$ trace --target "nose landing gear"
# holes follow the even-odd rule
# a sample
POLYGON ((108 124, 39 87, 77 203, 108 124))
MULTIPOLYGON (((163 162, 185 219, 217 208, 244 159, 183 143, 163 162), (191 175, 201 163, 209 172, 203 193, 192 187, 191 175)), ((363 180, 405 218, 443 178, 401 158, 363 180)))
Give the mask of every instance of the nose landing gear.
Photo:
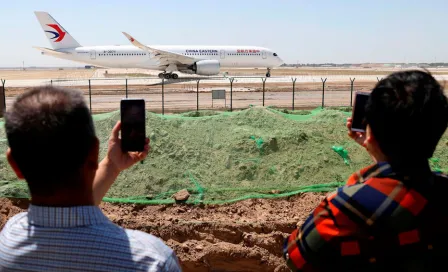
POLYGON ((267 69, 266 77, 270 77, 271 76, 270 71, 272 69, 268 68, 267 69))

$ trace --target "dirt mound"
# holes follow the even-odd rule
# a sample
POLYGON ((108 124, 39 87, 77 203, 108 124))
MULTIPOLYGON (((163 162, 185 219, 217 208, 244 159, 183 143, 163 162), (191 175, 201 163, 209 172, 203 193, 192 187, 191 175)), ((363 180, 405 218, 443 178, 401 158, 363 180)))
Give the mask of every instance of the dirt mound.
MULTIPOLYGON (((103 203, 100 207, 110 220, 122 227, 139 230, 155 235, 165 241, 177 254, 185 271, 289 271, 285 265, 282 256, 282 243, 287 236, 295 227, 297 223, 302 224, 313 208, 322 200, 324 194, 319 194, 309 193, 288 198, 271 200, 259 199, 249 200, 227 205, 157 205, 151 206, 116 204, 103 203)), ((7 219, 26 209, 28 205, 28 201, 13 199, 0 199, 0 230, 4 225, 7 219)))
MULTIPOLYGON (((297 191, 306 186, 345 181, 351 173, 372 162, 363 148, 348 138, 344 120, 349 114, 343 109, 334 110, 318 109, 307 112, 282 112, 262 107, 254 107, 238 112, 207 112, 185 116, 179 115, 160 115, 147 112, 147 131, 151 141, 151 153, 143 164, 138 164, 120 174, 107 196, 113 201, 132 202, 149 200, 156 204, 175 202, 171 195, 185 188, 191 195, 187 202, 216 204, 256 197, 271 197, 274 190, 284 193, 297 191), (348 165, 332 147, 340 147, 348 152, 348 165)), ((26 186, 18 181, 3 155, 0 159, 0 196, 10 196, 19 197, 27 194, 26 186)), ((120 117, 118 112, 95 116, 95 127, 101 143, 101 158, 105 155, 110 131, 120 117)), ((448 167, 448 148, 446 144, 447 132, 433 156, 439 160, 433 167, 445 171, 448 167)), ((7 145, 3 129, 0 129, 0 150, 6 151, 7 145)))

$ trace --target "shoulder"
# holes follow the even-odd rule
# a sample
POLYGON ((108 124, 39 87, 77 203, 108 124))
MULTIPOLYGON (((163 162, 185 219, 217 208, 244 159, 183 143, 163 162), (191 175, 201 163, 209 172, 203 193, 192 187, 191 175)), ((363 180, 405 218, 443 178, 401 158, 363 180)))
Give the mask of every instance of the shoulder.
POLYGON ((149 255, 152 259, 156 259, 160 264, 168 270, 165 271, 180 271, 180 267, 178 270, 178 261, 177 257, 175 253, 170 247, 165 244, 163 240, 153 235, 137 230, 125 229, 126 234, 129 239, 130 245, 135 255, 140 257, 145 258, 149 255))
POLYGON ((362 182, 358 182, 353 184, 348 184, 339 188, 331 195, 327 198, 334 210, 337 210, 336 221, 341 218, 349 220, 359 226, 364 226, 368 227, 373 225, 375 221, 381 218, 389 218, 400 205, 407 205, 402 201, 409 198, 423 200, 417 193, 407 188, 402 181, 386 176, 370 176, 372 177, 363 178, 362 182))
POLYGON ((10 229, 15 227, 15 226, 21 222, 27 222, 26 218, 28 213, 26 212, 22 212, 20 213, 19 213, 10 218, 6 223, 1 232, 2 233, 9 231, 10 229))
POLYGON ((122 227, 117 225, 112 222, 107 222, 109 223, 99 225, 97 231, 101 231, 103 236, 104 235, 122 244, 125 243, 128 245, 131 252, 133 261, 138 264, 144 267, 149 265, 152 267, 157 267, 159 271, 181 271, 176 254, 172 249, 165 244, 163 240, 153 235, 141 231, 128 229, 122 227))
POLYGON ((146 233, 141 231, 128 229, 124 229, 129 239, 132 246, 154 252, 155 253, 159 253, 168 255, 172 253, 172 249, 167 246, 164 241, 157 237, 151 234, 146 233))

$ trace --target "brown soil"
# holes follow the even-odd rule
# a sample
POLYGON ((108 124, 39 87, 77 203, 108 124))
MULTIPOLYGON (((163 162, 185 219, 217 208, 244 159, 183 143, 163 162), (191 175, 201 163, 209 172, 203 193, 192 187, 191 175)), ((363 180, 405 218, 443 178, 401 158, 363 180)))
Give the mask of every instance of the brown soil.
MULTIPOLYGON (((284 240, 297 224, 302 224, 311 211, 323 199, 324 194, 307 193, 287 198, 270 200, 264 199, 258 199, 248 200, 226 205, 193 206, 183 205, 164 205, 146 206, 104 203, 99 206, 110 220, 125 228, 134 229, 150 233, 164 240, 176 253, 179 258, 184 271, 289 271, 282 257, 282 245, 284 240)), ((28 201, 13 199, 0 199, 0 230, 8 219, 18 213, 24 211, 28 205, 28 201)))

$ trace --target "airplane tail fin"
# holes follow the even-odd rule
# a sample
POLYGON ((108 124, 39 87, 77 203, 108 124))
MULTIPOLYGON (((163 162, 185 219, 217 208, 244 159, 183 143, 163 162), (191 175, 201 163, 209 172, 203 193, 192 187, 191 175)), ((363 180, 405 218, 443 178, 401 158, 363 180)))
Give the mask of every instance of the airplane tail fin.
POLYGON ((48 12, 43 12, 35 11, 35 14, 49 41, 53 49, 58 50, 56 49, 73 48, 82 46, 53 18, 48 12))

